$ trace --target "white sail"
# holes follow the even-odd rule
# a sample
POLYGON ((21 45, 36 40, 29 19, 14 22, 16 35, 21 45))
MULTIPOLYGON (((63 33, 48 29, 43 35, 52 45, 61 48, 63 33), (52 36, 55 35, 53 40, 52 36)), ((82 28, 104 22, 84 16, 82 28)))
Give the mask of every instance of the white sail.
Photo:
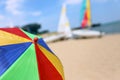
POLYGON ((58 28, 58 33, 64 33, 66 36, 67 37, 69 38, 72 37, 71 29, 70 28, 70 24, 66 14, 66 4, 63 4, 62 10, 60 18, 60 20, 58 28))

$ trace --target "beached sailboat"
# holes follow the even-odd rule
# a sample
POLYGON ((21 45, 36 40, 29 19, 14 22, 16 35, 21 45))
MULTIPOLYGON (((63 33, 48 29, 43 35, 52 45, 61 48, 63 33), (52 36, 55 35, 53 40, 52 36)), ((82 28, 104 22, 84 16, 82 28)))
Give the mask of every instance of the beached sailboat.
POLYGON ((105 33, 98 31, 90 30, 90 28, 92 24, 91 19, 91 11, 90 4, 90 0, 83 0, 83 1, 80 13, 80 28, 82 29, 72 31, 72 33, 75 37, 80 38, 78 37, 83 37, 87 38, 90 37, 98 37, 103 35, 105 33))
POLYGON ((69 21, 66 14, 66 6, 65 2, 62 6, 62 8, 60 16, 60 20, 58 26, 57 34, 47 37, 46 37, 43 39, 47 42, 52 42, 63 39, 71 38, 72 36, 72 31, 71 30, 69 21))

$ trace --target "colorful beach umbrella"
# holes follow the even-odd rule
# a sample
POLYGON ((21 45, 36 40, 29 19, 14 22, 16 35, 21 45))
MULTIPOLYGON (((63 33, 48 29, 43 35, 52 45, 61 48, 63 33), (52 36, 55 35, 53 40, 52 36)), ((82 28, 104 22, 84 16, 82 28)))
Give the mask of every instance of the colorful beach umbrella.
POLYGON ((19 28, 0 28, 0 80, 64 80, 63 68, 61 63, 57 56, 53 53, 43 40, 41 37, 38 37, 29 33, 26 32, 19 28))

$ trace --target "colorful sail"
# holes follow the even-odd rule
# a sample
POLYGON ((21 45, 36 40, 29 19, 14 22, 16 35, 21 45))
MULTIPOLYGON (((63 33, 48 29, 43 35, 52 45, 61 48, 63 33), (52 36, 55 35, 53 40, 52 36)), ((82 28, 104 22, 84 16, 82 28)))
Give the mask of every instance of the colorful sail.
POLYGON ((91 25, 91 18, 90 5, 90 0, 83 0, 81 12, 80 11, 81 15, 80 13, 81 26, 83 28, 92 26, 91 25))

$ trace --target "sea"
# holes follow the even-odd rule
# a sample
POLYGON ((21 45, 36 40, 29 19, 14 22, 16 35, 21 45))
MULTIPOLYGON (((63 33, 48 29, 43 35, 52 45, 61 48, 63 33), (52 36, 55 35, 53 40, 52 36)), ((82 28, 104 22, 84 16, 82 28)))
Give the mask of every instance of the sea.
POLYGON ((101 26, 92 27, 91 30, 95 30, 103 32, 105 32, 105 34, 120 34, 120 21, 115 21, 117 22, 112 22, 104 24, 99 25, 101 26))

